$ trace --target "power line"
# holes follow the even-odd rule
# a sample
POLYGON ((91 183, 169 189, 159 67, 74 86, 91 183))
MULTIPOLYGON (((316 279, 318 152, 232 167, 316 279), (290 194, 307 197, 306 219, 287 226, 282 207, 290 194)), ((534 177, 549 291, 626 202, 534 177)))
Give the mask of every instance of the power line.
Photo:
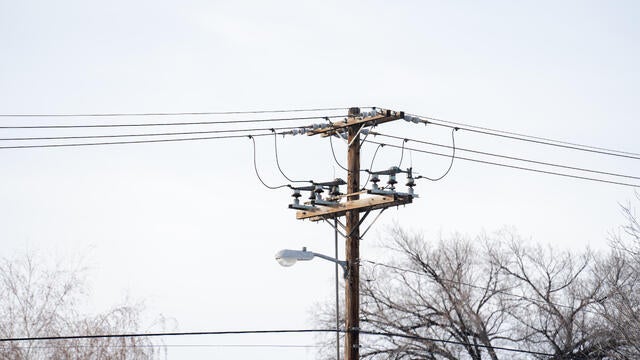
MULTIPOLYGON (((106 142, 82 143, 51 144, 31 145, 1 146, 0 145, 0 150, 7 149, 43 148, 68 147, 96 146, 109 145, 138 144, 170 142, 194 141, 224 139, 245 138, 250 135, 227 135, 225 136, 197 137, 185 138, 163 139, 141 140, 106 142)), ((265 136, 269 136, 272 134, 252 134, 253 137, 265 136)))
MULTIPOLYGON (((465 157, 458 156, 455 158, 459 159, 479 163, 504 167, 509 168, 534 172, 565 177, 599 182, 619 185, 637 188, 640 187, 640 185, 620 182, 600 179, 576 175, 561 173, 545 170, 536 169, 500 163, 465 157)), ((419 149, 410 148, 405 148, 407 149, 422 153, 430 154, 439 156, 450 157, 450 155, 419 149)), ((373 144, 382 144, 397 148, 401 147, 396 145, 368 140, 366 141, 373 144)))
POLYGON ((0 126, 0 129, 56 129, 79 128, 103 128, 126 127, 139 127, 162 126, 178 126, 201 125, 226 124, 252 123, 267 122, 296 121, 329 118, 341 118, 345 116, 335 115, 333 116, 318 116, 296 117, 271 118, 259 119, 230 120, 210 121, 184 122, 158 123, 159 122, 147 123, 112 124, 93 124, 71 125, 32 125, 0 126))
POLYGON ((274 140, 274 148, 275 156, 277 167, 280 172, 287 181, 292 182, 310 182, 312 181, 302 180, 293 180, 286 175, 281 168, 279 161, 278 151, 277 142, 277 135, 274 128, 273 130, 274 140))
MULTIPOLYGON (((517 157, 493 153, 458 147, 457 150, 483 155, 497 157, 512 160, 527 162, 542 165, 555 167, 592 173, 634 179, 640 179, 640 177, 616 173, 607 172, 584 168, 552 163, 517 157)), ((384 134, 375 132, 373 135, 396 139, 402 139, 428 145, 446 148, 452 148, 451 146, 420 140, 384 134)))
POLYGON ((83 139, 113 138, 134 137, 159 136, 191 135, 202 134, 227 133, 237 132, 260 131, 288 130, 301 128, 299 126, 296 127, 259 128, 233 129, 200 131, 178 132, 148 133, 128 134, 97 135, 64 136, 42 137, 29 137, 7 138, 0 138, 0 141, 25 141, 48 140, 60 140, 83 139))
MULTIPOLYGON (((454 135, 458 128, 454 128, 451 132, 452 144, 452 149, 453 149, 451 157, 451 161, 448 168, 447 169, 444 173, 444 174, 436 178, 431 178, 427 176, 419 176, 414 179, 417 179, 424 178, 431 181, 437 181, 441 180, 448 175, 450 171, 452 168, 455 158, 456 152, 455 137, 454 135)), ((408 140, 406 138, 402 145, 408 140)))
POLYGON ((333 158, 337 165, 341 168, 349 173, 350 171, 340 163, 337 159, 332 141, 333 135, 331 135, 330 137, 329 135, 329 140, 333 158))
MULTIPOLYGON (((384 147, 384 145, 380 144, 376 147, 376 148, 372 157, 370 165, 369 170, 373 169, 373 165, 376 158, 378 152, 380 148, 384 147)), ((369 182, 371 178, 371 171, 367 171, 367 180, 363 183, 365 184, 362 188, 362 190, 365 190, 367 185, 369 182)))
POLYGON ((262 184, 263 185, 269 189, 274 190, 286 187, 292 187, 288 184, 285 184, 277 186, 271 186, 266 184, 261 177, 257 168, 256 151, 256 147, 255 140, 253 136, 249 135, 249 139, 252 141, 253 147, 253 162, 255 173, 258 179, 262 184))
MULTIPOLYGON (((186 336, 219 335, 235 335, 258 334, 270 334, 331 333, 340 332, 345 333, 345 330, 331 329, 288 329, 284 330, 249 330, 227 331, 206 331, 184 332, 133 333, 127 334, 76 335, 60 336, 23 337, 11 338, 0 338, 0 343, 28 341, 63 340, 88 339, 109 338, 155 337, 186 336)), ((462 342, 403 334, 387 332, 381 332, 362 330, 358 330, 361 334, 392 337, 399 337, 417 340, 422 340, 459 345, 468 345, 462 342)), ((551 354, 498 346, 492 346, 476 344, 475 346, 483 348, 492 348, 498 350, 547 356, 555 356, 551 354)))
MULTIPOLYGON (((11 348, 47 349, 53 349, 73 347, 74 348, 308 348, 320 348, 323 346, 317 345, 275 344, 145 344, 127 345, 105 344, 94 344, 84 345, 74 344, 72 345, 50 345, 28 346, 12 346, 11 348)), ((0 345, 0 349, 3 349, 4 345, 0 345)), ((9 347, 4 347, 5 349, 9 349, 9 347)))
POLYGON ((393 337, 399 337, 414 340, 419 340, 451 344, 458 345, 478 347, 480 348, 506 351, 534 355, 553 357, 555 354, 520 349, 507 347, 488 345, 481 344, 477 343, 472 344, 468 344, 458 341, 441 339, 426 337, 415 335, 411 335, 398 333, 382 332, 363 330, 358 330, 361 334, 382 336, 393 337))
POLYGON ((212 115, 223 115, 246 114, 279 113, 309 112, 320 111, 330 111, 347 110, 348 108, 335 107, 333 108, 322 108, 300 109, 267 110, 239 111, 220 111, 214 112, 210 111, 204 112, 159 112, 137 113, 77 113, 55 114, 48 113, 34 114, 0 114, 0 117, 84 117, 136 117, 159 116, 189 116, 212 115))
MULTIPOLYGON (((581 151, 594 153, 617 157, 627 158, 636 160, 640 160, 640 155, 616 150, 596 150, 600 148, 583 145, 568 145, 563 142, 559 142, 555 143, 550 140, 539 140, 534 137, 518 136, 510 135, 506 133, 486 131, 464 126, 454 126, 436 122, 432 120, 422 120, 426 125, 430 124, 450 128, 454 128, 456 127, 471 132, 487 135, 500 137, 515 140, 528 142, 545 145, 581 151)), ((426 117, 425 117, 425 119, 431 119, 426 117)))
POLYGON ((23 337, 7 338, 0 338, 0 343, 27 341, 62 340, 87 339, 114 338, 154 337, 185 336, 216 335, 235 335, 258 334, 281 334, 304 333, 316 333, 329 332, 333 333, 337 331, 336 329, 277 329, 273 330, 247 330, 225 331, 204 331, 182 332, 168 332, 146 333, 112 334, 80 335, 56 336, 23 337))
POLYGON ((403 139, 401 149, 401 154, 399 162, 397 167, 400 168, 402 167, 402 165, 404 157, 404 153, 405 145, 408 140, 409 139, 403 139))
MULTIPOLYGON (((336 156, 332 140, 333 136, 329 136, 330 148, 331 148, 332 156, 336 164, 342 169, 348 173, 352 172, 351 171, 342 165, 338 160, 336 156)), ((377 152, 380 147, 380 145, 375 151, 373 156, 372 158, 371 165, 370 169, 361 169, 360 172, 362 173, 366 172, 367 174, 370 171, 376 156, 377 152)), ((363 143, 368 141, 366 141, 366 137, 367 135, 372 132, 367 132, 364 139, 360 141, 363 143)), ((369 177, 366 182, 365 183, 369 181, 369 177)), ((341 135, 336 135, 339 136, 341 135)))
MULTIPOLYGON (((465 130, 478 132, 478 130, 482 130, 483 132, 490 132, 494 134, 487 134, 490 135, 501 136, 498 134, 509 135, 508 137, 520 140, 527 140, 522 138, 544 141, 545 143, 548 142, 570 146, 570 148, 579 147, 585 149, 575 149, 578 150, 591 149, 611 153, 625 154, 627 155, 640 156, 640 153, 629 152, 625 151, 600 147, 552 139, 548 138, 535 136, 514 132, 494 129, 445 120, 421 115, 411 114, 411 115, 428 120, 426 124, 431 123, 437 125, 444 126, 446 125, 434 123, 434 121, 455 125, 459 127, 465 127, 465 130)), ((546 144, 550 146, 555 144, 546 144)), ((616 154, 608 154, 612 156, 616 154)))

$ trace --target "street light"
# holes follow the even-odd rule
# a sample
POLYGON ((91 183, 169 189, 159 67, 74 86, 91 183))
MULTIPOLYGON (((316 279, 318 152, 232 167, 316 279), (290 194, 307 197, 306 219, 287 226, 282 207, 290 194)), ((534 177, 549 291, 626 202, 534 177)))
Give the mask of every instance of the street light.
POLYGON ((306 247, 303 247, 302 250, 295 250, 285 249, 281 250, 276 253, 275 258, 281 266, 288 267, 292 266, 298 261, 307 261, 311 260, 315 257, 321 258, 335 263, 341 266, 343 270, 344 276, 347 279, 348 271, 347 262, 339 260, 338 259, 321 254, 309 251, 307 251, 306 247))
MULTIPOLYGON (((336 297, 336 359, 340 360, 340 336, 339 329, 340 325, 339 314, 339 303, 338 280, 338 273, 337 266, 342 266, 344 278, 347 279, 348 275, 348 265, 347 261, 343 261, 321 254, 308 251, 304 246, 301 251, 297 250, 283 249, 276 253, 275 258, 280 265, 287 267, 293 266, 298 261, 307 261, 311 260, 315 257, 321 258, 335 263, 336 265, 335 273, 336 297)), ((337 256, 337 230, 336 232, 336 258, 337 256)))

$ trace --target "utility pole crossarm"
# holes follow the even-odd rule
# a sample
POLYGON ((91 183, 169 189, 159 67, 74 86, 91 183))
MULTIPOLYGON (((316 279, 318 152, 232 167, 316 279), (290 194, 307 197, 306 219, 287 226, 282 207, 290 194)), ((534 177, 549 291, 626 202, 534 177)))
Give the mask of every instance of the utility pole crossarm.
POLYGON ((310 130, 306 133, 311 136, 320 134, 323 137, 331 136, 343 131, 345 131, 350 128, 361 128, 375 126, 384 123, 404 118, 404 112, 399 112, 388 110, 380 110, 383 112, 373 116, 367 117, 354 117, 350 116, 341 122, 334 122, 331 127, 310 130))
POLYGON ((412 196, 388 195, 377 195, 375 196, 348 201, 344 203, 340 203, 335 206, 323 206, 311 207, 307 210, 301 210, 297 211, 296 216, 297 219, 308 219, 312 221, 319 221, 325 219, 329 219, 344 216, 349 211, 356 211, 361 212, 375 210, 394 206, 398 206, 408 204, 412 202, 412 196))

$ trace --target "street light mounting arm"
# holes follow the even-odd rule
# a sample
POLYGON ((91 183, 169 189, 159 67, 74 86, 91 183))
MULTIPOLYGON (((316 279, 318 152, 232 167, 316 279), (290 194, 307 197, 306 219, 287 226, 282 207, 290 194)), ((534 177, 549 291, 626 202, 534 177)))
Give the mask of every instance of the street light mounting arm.
POLYGON ((323 254, 307 251, 306 246, 301 250, 292 250, 288 249, 280 250, 277 254, 276 252, 275 258, 281 265, 286 267, 294 265, 298 261, 307 261, 311 260, 316 257, 330 261, 335 263, 341 266, 343 270, 344 278, 347 279, 349 274, 348 269, 348 265, 347 261, 343 261, 323 254))
POLYGON ((348 265, 347 261, 344 261, 336 259, 332 257, 317 253, 313 253, 314 255, 315 256, 332 262, 336 263, 342 267, 343 271, 344 278, 347 279, 348 275, 348 265))

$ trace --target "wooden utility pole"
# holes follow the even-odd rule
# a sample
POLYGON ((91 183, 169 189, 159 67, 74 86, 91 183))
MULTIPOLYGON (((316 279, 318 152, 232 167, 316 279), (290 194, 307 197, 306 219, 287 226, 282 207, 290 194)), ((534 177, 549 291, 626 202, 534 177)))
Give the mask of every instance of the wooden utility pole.
MULTIPOLYGON (((345 292, 345 306, 346 304, 345 323, 346 336, 345 343, 345 360, 355 360, 359 359, 359 283, 359 267, 360 263, 359 248, 360 233, 359 228, 359 210, 349 210, 346 214, 346 234, 345 253, 348 266, 348 277, 346 281, 345 292)), ((356 125, 348 126, 348 144, 347 167, 348 171, 347 184, 347 194, 357 194, 360 190, 360 128, 356 125)), ((350 117, 358 116, 360 112, 360 108, 352 108, 348 110, 350 117)), ((358 200, 360 195, 354 195, 347 198, 347 201, 358 200)))
MULTIPOLYGON (((308 130, 307 135, 319 135, 323 137, 347 135, 348 146, 347 163, 347 193, 345 197, 341 195, 330 200, 318 198, 302 205, 296 200, 300 196, 300 191, 314 191, 318 185, 322 187, 323 183, 314 183, 314 186, 297 188, 294 194, 296 201, 288 207, 298 210, 295 218, 316 221, 333 219, 337 225, 339 217, 345 216, 345 251, 347 264, 345 292, 345 329, 344 360, 358 360, 360 347, 359 337, 360 327, 359 319, 360 305, 360 280, 359 276, 360 258, 359 252, 360 230, 360 213, 365 212, 363 219, 372 211, 411 203, 413 199, 413 193, 398 193, 393 190, 382 190, 372 191, 360 189, 360 136, 363 129, 404 118, 404 113, 387 110, 381 110, 361 116, 359 108, 350 108, 348 116, 344 121, 332 123, 327 126, 308 130)), ((343 180, 337 179, 331 185, 340 185, 344 184, 343 180)))

